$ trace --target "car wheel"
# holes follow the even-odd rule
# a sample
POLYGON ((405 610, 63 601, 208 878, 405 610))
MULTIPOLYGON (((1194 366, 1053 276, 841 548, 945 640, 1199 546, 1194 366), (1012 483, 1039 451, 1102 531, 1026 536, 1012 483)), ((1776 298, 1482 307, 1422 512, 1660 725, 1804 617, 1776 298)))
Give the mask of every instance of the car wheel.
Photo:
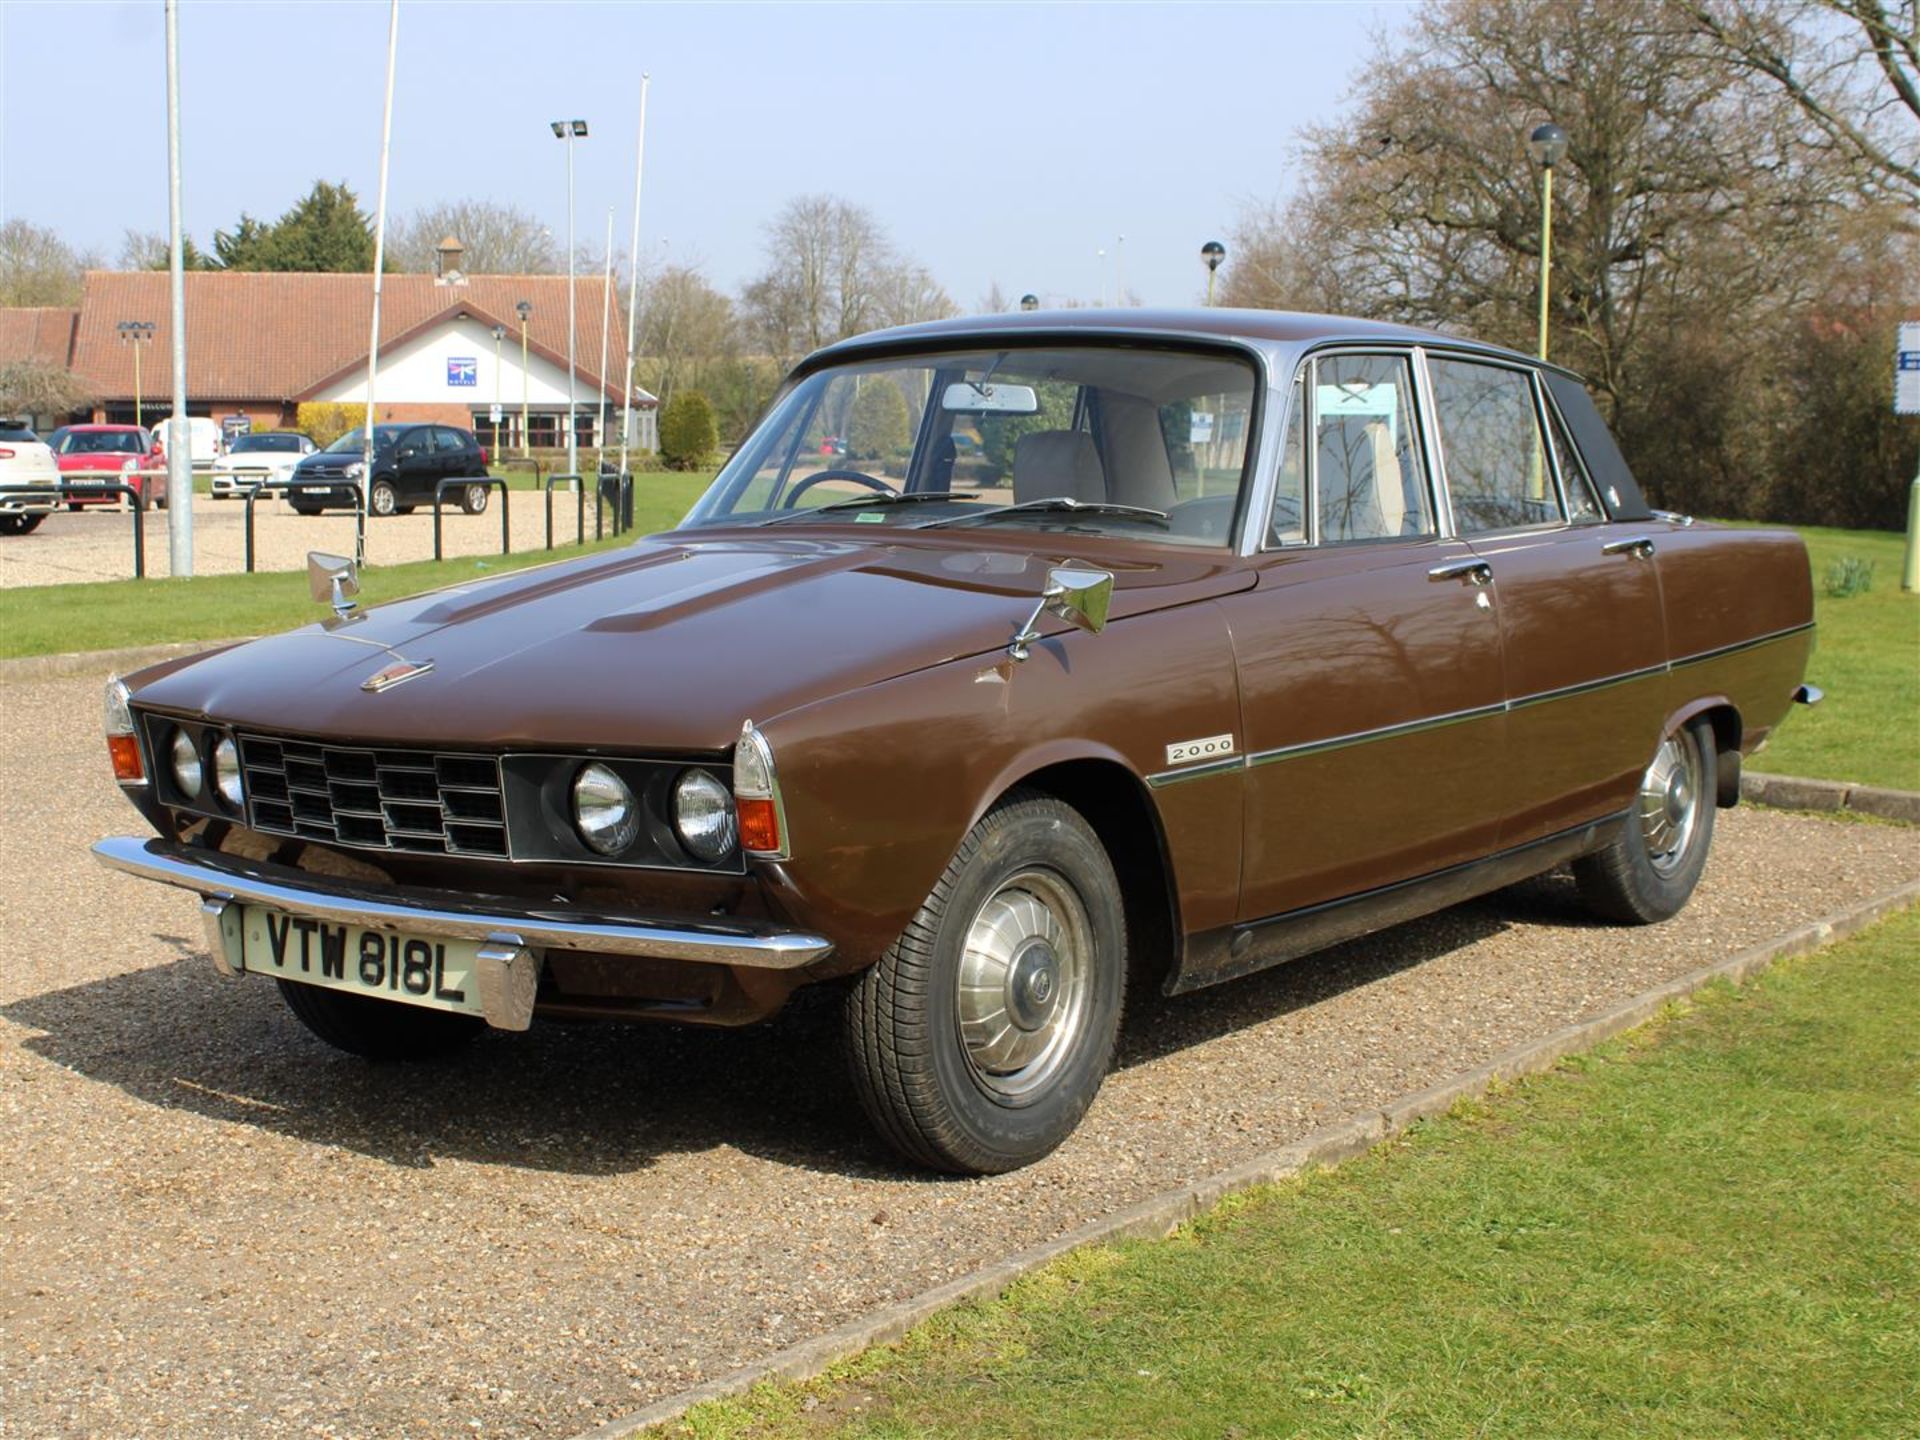
POLYGON ((848 993, 845 1021, 848 1061, 860 1102, 883 1136, 906 1157, 936 1169, 975 1174, 1006 1172, 1042 1158, 1071 1134, 1095 1096, 1108 1069, 1118 1030, 1126 968, 1124 911, 1113 867, 1098 838, 1077 811, 1050 796, 1014 791, 974 827, 901 937, 848 993))
POLYGON ((469 515, 478 515, 484 513, 487 508, 489 499, 489 487, 483 484, 470 484, 463 489, 461 503, 463 511, 469 515))
POLYGON ((1703 870, 1711 841, 1716 813, 1716 748, 1711 725, 1698 719, 1665 737, 1645 773, 1619 836, 1607 848, 1576 861, 1573 868, 1583 899, 1598 915, 1625 923, 1653 923, 1673 916, 1686 904, 1703 870))
POLYGON ((290 504, 295 513, 304 516, 316 516, 322 513, 322 506, 293 500, 290 504))
POLYGON ((0 515, 0 535, 25 535, 36 530, 46 516, 42 514, 25 515, 15 514, 13 515, 0 515))
POLYGON ((370 488, 368 502, 370 513, 376 516, 389 517, 394 515, 398 507, 397 493, 392 483, 384 479, 376 479, 370 488))
POLYGON ((288 1008, 314 1035, 337 1049, 377 1060, 420 1060, 445 1055, 472 1041, 485 1024, 477 1017, 362 996, 286 980, 277 981, 288 1008))

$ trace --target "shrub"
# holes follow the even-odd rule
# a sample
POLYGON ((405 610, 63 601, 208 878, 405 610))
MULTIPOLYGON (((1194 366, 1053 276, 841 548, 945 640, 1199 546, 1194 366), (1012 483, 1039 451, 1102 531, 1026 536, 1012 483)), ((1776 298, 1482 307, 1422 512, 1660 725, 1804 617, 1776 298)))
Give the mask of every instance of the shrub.
POLYGON ((687 389, 677 392, 662 409, 659 420, 660 455, 671 469, 690 470, 701 468, 718 445, 718 434, 712 407, 706 395, 698 390, 687 389))
POLYGON ((1825 573, 1823 587, 1829 597, 1839 599, 1871 591, 1875 562, 1855 556, 1845 556, 1830 562, 1825 573))
POLYGON ((323 448, 364 423, 366 412, 366 405, 322 402, 305 402, 296 407, 295 427, 305 433, 319 446, 323 448))
POLYGON ((846 442, 850 458, 887 459, 905 451, 910 441, 908 408, 898 386, 886 377, 872 377, 860 389, 852 405, 847 424, 846 442))

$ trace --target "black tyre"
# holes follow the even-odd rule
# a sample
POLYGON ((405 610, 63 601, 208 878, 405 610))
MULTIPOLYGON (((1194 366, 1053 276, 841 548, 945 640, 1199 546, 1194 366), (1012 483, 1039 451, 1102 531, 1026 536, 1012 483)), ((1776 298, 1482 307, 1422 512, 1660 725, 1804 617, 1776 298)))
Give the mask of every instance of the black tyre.
POLYGON ((290 505, 295 513, 304 516, 315 516, 321 514, 324 509, 321 505, 300 501, 291 501, 290 505))
POLYGON ((484 1022, 476 1017, 362 996, 281 979, 277 982, 288 1008, 317 1037, 340 1050, 377 1060, 423 1060, 445 1055, 471 1042, 484 1027, 484 1022))
POLYGON ((29 534, 39 527, 46 516, 43 514, 13 514, 0 516, 0 535, 13 536, 29 534))
POLYGON ((1665 737, 1643 777, 1635 802, 1617 839, 1605 849, 1576 861, 1573 868, 1583 899, 1598 915, 1624 923, 1652 923, 1669 918, 1683 908, 1702 874, 1710 847, 1716 811, 1716 745, 1711 727, 1704 721, 1696 721, 1665 737))
POLYGON ((888 1142, 912 1161, 946 1171, 981 1174, 1010 1171, 1042 1158, 1070 1135, 1095 1097, 1109 1066, 1119 1025, 1126 969, 1126 928, 1118 881, 1101 841, 1077 811, 1052 797, 1016 790, 976 824, 899 940, 848 994, 844 1031, 853 1083, 865 1110, 888 1142))
POLYGON ((489 487, 484 484, 469 484, 461 492, 461 508, 467 515, 479 515, 487 510, 489 499, 489 487))
POLYGON ((369 513, 379 517, 392 517, 398 509, 397 491, 391 481, 384 479, 376 479, 371 485, 368 496, 369 513))

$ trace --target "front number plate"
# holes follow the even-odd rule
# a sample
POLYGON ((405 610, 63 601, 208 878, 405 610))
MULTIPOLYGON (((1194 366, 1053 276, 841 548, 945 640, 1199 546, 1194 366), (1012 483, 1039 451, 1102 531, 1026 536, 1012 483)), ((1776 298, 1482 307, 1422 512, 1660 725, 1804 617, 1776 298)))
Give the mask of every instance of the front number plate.
POLYGON ((432 1008, 478 1015, 483 1014, 475 964, 478 942, 414 936, 321 921, 249 905, 242 910, 243 965, 250 972, 432 1008))

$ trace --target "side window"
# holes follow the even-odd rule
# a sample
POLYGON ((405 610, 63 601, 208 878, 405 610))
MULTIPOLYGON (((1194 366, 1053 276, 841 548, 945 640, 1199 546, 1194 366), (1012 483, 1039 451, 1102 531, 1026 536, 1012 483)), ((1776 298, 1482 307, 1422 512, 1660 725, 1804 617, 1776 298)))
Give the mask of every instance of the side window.
POLYGON ((1322 543, 1429 535, 1435 532, 1414 427, 1411 374, 1406 358, 1357 355, 1322 358, 1314 363, 1312 472, 1322 543))
POLYGON ((1304 375, 1296 376, 1288 401, 1288 416, 1267 539, 1267 545, 1278 547, 1303 544, 1307 540, 1304 467, 1305 391, 1304 375))
POLYGON ((464 433, 447 428, 436 429, 436 449, 447 452, 464 454, 468 451, 469 441, 464 433))
POLYGON ((1559 522, 1563 517, 1551 478, 1533 400, 1531 377, 1521 370, 1460 360, 1435 358, 1430 361, 1435 415, 1455 524, 1463 534, 1559 522))
POLYGON ((1605 519, 1594 485, 1582 458, 1567 433, 1557 410, 1548 406, 1549 440, 1559 464, 1565 499, 1570 518, 1576 522, 1598 521, 1605 519))

